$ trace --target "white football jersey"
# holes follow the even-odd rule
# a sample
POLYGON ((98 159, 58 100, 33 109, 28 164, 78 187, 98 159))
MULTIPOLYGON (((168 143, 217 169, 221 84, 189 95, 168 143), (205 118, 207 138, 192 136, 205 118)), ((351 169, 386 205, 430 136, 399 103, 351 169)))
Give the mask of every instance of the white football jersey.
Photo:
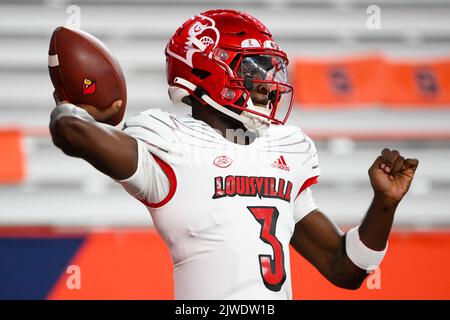
POLYGON ((266 136, 259 137, 250 145, 242 145, 230 142, 204 122, 195 119, 191 116, 179 117, 157 109, 151 109, 137 115, 126 122, 122 131, 137 139, 139 148, 138 168, 133 176, 120 182, 127 191, 147 206, 153 219, 155 227, 169 247, 174 265, 175 299, 292 299, 289 246, 296 222, 316 208, 308 186, 315 183, 319 174, 317 151, 311 139, 297 127, 271 125, 266 136))

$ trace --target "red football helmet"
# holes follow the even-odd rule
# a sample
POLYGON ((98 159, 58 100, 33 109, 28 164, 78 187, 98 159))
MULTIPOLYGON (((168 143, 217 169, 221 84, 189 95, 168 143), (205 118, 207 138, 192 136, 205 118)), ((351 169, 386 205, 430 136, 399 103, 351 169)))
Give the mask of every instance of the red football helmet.
POLYGON ((288 59, 286 55, 274 41, 268 29, 259 21, 247 13, 231 10, 211 10, 195 16, 184 23, 170 39, 165 51, 167 64, 167 76, 169 87, 169 94, 174 104, 187 103, 185 97, 190 96, 198 100, 204 105, 208 105, 242 122, 249 129, 255 131, 263 125, 267 127, 270 123, 281 124, 285 123, 291 111, 293 99, 293 87, 288 83, 287 72, 288 59), (250 93, 255 90, 262 90, 264 98, 255 99, 250 93))

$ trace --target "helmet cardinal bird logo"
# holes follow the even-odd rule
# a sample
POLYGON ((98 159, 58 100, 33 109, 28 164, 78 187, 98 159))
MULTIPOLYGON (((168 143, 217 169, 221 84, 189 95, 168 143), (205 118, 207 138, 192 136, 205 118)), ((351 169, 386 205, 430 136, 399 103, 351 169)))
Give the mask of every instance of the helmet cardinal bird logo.
POLYGON ((168 49, 168 54, 169 54, 190 66, 193 67, 193 61, 192 63, 193 55, 196 53, 204 52, 209 46, 213 46, 213 50, 217 45, 220 38, 219 30, 215 26, 215 21, 211 18, 200 15, 196 16, 202 20, 198 21, 191 26, 188 32, 188 37, 185 44, 186 54, 185 58, 172 52, 168 49))

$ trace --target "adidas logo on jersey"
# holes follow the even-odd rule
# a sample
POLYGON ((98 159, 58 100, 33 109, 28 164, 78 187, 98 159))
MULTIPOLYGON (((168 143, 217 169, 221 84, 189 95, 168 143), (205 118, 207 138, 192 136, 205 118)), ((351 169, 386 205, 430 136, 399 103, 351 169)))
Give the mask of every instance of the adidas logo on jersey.
POLYGON ((290 169, 285 160, 283 156, 280 156, 272 165, 272 167, 277 168, 283 170, 290 171, 290 169))

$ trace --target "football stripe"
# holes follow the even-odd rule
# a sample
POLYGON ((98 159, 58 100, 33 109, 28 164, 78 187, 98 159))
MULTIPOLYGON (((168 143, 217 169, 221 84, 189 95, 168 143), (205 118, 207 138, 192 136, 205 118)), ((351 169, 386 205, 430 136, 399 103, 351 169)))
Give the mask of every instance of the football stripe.
POLYGON ((54 67, 59 66, 59 64, 58 55, 49 55, 48 58, 48 66, 50 67, 54 67))

